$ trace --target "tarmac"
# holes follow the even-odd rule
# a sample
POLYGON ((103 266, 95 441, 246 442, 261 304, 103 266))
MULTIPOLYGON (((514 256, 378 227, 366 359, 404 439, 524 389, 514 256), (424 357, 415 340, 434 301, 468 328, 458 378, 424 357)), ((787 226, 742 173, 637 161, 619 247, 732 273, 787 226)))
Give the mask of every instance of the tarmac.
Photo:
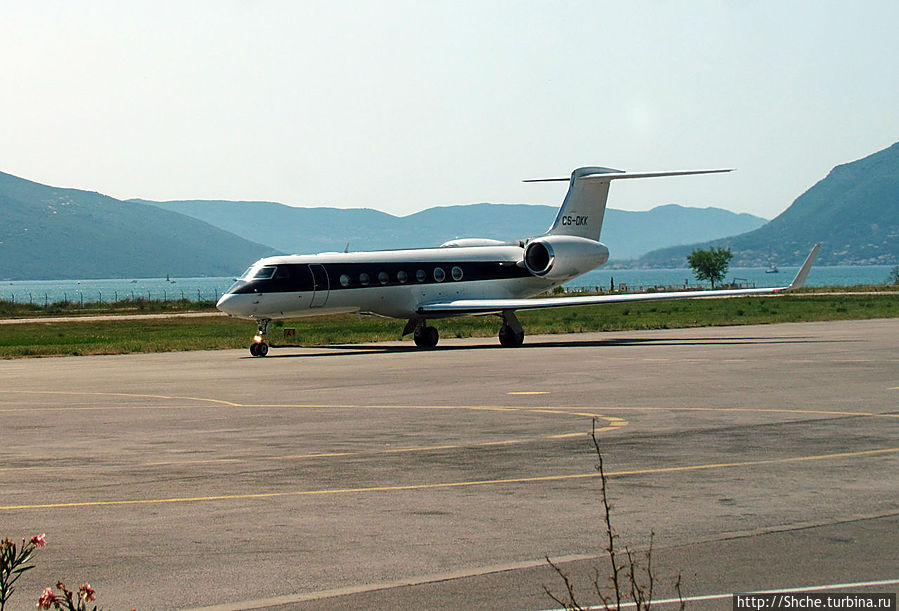
POLYGON ((523 348, 501 349, 495 339, 443 339, 436 350, 417 350, 410 341, 348 346, 273 348, 266 358, 252 358, 247 350, 12 360, 0 361, 0 536, 18 539, 45 532, 48 545, 34 554, 35 569, 21 577, 10 608, 32 608, 43 589, 61 580, 73 588, 89 580, 103 608, 328 609, 559 609, 546 590, 565 600, 565 582, 547 563, 547 556, 573 581, 579 604, 597 604, 592 578, 606 587, 609 568, 592 427, 603 456, 616 546, 634 549, 636 562, 644 567, 651 534, 655 600, 674 598, 677 575, 690 609, 730 609, 732 592, 810 587, 832 591, 897 592, 899 571, 899 319, 526 337, 523 348))

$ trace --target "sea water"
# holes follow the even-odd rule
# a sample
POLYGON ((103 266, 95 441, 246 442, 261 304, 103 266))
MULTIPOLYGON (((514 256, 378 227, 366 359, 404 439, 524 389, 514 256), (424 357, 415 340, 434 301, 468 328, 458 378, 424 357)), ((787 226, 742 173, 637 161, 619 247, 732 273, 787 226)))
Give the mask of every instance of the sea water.
POLYGON ((130 299, 139 299, 165 301, 184 299, 192 301, 216 301, 235 280, 231 277, 198 277, 194 278, 170 278, 108 279, 18 281, 5 281, 0 284, 0 300, 24 303, 33 303, 41 305, 65 301, 76 303, 104 302, 106 303, 130 299))
MULTIPOLYGON (((696 280, 692 270, 688 268, 670 269, 657 269, 619 270, 599 268, 577 278, 566 284, 566 288, 585 288, 607 290, 612 286, 616 289, 620 289, 622 284, 626 285, 627 290, 636 291, 660 287, 696 288, 702 286, 709 288, 708 283, 700 283, 696 280)), ((873 285, 886 284, 893 266, 873 265, 871 266, 813 266, 805 285, 811 287, 873 285)), ((780 267, 778 273, 768 273, 767 268, 729 268, 724 282, 749 287, 773 287, 789 285, 800 267, 795 267, 780 267)))
MULTIPOLYGON (((0 300, 24 303, 47 304, 64 301, 76 303, 112 302, 126 299, 216 301, 234 281, 232 277, 198 277, 191 278, 88 279, 80 280, 3 281, 0 285, 0 300)), ((707 286, 697 283, 691 269, 660 269, 620 270, 600 268, 577 278, 565 285, 569 289, 592 289, 607 290, 611 287, 635 291, 658 287, 677 288, 707 286)), ((807 286, 845 286, 883 284, 887 282, 892 266, 814 266, 807 280, 807 286)), ((798 271, 798 267, 783 267, 776 273, 766 273, 766 268, 731 268, 724 281, 750 287, 771 287, 788 285, 798 271)))

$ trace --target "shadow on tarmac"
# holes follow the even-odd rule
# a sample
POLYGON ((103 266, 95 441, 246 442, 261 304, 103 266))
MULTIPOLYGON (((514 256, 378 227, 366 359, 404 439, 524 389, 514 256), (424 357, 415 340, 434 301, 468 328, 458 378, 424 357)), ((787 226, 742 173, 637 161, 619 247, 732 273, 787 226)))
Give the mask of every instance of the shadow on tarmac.
MULTIPOLYGON (((687 346, 795 344, 831 343, 835 340, 814 339, 806 336, 780 337, 723 337, 697 338, 626 338, 604 339, 535 340, 530 343, 526 339, 524 345, 508 350, 517 350, 566 347, 571 348, 615 348, 639 346, 687 346)), ((411 343, 407 345, 383 344, 351 344, 288 346, 272 346, 272 350, 287 350, 291 349, 318 350, 323 352, 296 354, 274 354, 270 352, 266 358, 313 358, 335 356, 374 354, 392 354, 505 349, 498 342, 494 344, 462 345, 444 345, 434 348, 420 348, 411 343)), ((839 340, 844 343, 855 340, 839 340)), ((244 358, 258 358, 248 355, 244 358)))

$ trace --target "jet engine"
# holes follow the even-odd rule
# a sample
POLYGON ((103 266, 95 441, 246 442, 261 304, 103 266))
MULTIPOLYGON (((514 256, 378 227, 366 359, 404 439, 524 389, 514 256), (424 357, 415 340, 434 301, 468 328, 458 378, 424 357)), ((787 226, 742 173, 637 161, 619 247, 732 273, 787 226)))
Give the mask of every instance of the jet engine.
POLYGON ((600 242, 581 237, 561 235, 549 235, 530 240, 525 247, 523 262, 526 269, 534 275, 552 279, 569 278, 587 272, 609 260, 609 249, 600 242))

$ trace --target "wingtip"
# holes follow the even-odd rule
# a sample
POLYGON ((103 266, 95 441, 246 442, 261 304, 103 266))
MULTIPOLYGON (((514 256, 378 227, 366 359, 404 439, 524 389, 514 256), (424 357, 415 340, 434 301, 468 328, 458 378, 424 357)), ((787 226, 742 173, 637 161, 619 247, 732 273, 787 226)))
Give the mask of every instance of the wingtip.
POLYGON ((822 243, 818 241, 812 248, 804 263, 800 268, 792 283, 786 288, 787 291, 802 288, 811 269, 822 243))

